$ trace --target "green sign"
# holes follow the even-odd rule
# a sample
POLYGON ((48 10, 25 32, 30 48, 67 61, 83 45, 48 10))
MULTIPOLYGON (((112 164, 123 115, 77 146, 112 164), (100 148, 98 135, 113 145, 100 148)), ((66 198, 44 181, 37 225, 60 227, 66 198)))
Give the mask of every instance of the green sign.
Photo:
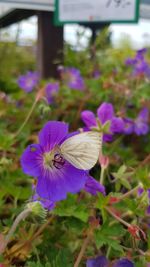
POLYGON ((55 0, 55 22, 58 26, 59 25, 67 23, 88 23, 92 22, 96 23, 100 22, 121 23, 126 23, 137 22, 139 17, 139 0, 55 0))

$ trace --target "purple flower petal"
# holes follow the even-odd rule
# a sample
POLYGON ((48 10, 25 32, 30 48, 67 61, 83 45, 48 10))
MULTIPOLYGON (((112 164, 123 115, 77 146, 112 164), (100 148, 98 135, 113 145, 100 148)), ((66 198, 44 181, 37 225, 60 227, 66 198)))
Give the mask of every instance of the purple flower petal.
POLYGON ((148 127, 147 123, 143 122, 139 119, 136 119, 134 125, 134 131, 138 136, 142 135, 146 135, 149 131, 149 125, 148 127))
POLYGON ((108 267, 109 265, 108 266, 108 261, 105 256, 98 256, 97 258, 93 259, 91 259, 87 260, 86 267, 108 267))
POLYGON ((34 145, 29 145, 26 149, 22 155, 21 160, 22 170, 23 168, 24 173, 32 176, 36 178, 42 172, 43 160, 43 156, 42 158, 43 152, 43 151, 40 145, 36 144, 32 144, 34 145))
POLYGON ((92 178, 94 177, 88 176, 84 187, 84 190, 89 193, 93 195, 97 195, 98 192, 103 193, 101 194, 105 195, 105 187, 99 183, 99 182, 94 179, 92 178))
POLYGON ((124 122, 122 118, 119 118, 115 117, 111 120, 111 124, 110 131, 113 133, 122 133, 124 129, 124 122))
POLYGON ((49 104, 53 103, 54 99, 54 96, 58 93, 59 89, 59 83, 51 83, 47 84, 47 85, 45 89, 46 96, 48 103, 49 104))
POLYGON ((96 118, 93 112, 89 111, 90 110, 86 110, 81 113, 81 118, 82 120, 88 128, 95 126, 96 126, 97 122, 96 124, 96 118))
POLYGON ((103 124, 107 121, 111 121, 114 116, 114 110, 112 104, 104 102, 105 103, 101 104, 97 111, 97 114, 101 123, 103 124))
POLYGON ((116 262, 113 266, 114 267, 135 267, 135 265, 133 264, 134 263, 129 260, 124 258, 125 259, 121 259, 116 262))
POLYGON ((141 186, 140 189, 139 187, 137 192, 139 197, 143 194, 144 190, 141 186))
POLYGON ((103 142, 112 142, 113 140, 113 135, 111 134, 104 134, 103 137, 103 142))
POLYGON ((124 134, 129 135, 133 133, 134 129, 134 122, 132 120, 128 118, 124 118, 124 132, 123 130, 124 134))
POLYGON ((146 211, 149 216, 150 214, 150 204, 147 208, 147 211, 146 211))
POLYGON ((42 130, 40 131, 39 136, 39 141, 41 146, 43 147, 44 151, 44 152, 52 150, 56 145, 60 144, 63 139, 67 136, 68 132, 68 124, 62 122, 56 121, 51 121, 47 123, 46 123, 42 130))
POLYGON ((66 198, 68 192, 69 193, 76 193, 80 191, 84 187, 87 176, 86 172, 82 170, 77 169, 73 166, 67 162, 66 161, 63 167, 64 168, 58 169, 48 170, 43 173, 41 177, 38 177, 37 190, 38 195, 43 198, 49 199, 54 202, 62 200, 66 198))
POLYGON ((131 66, 135 65, 137 63, 137 59, 133 58, 127 58, 125 62, 126 65, 131 66))
POLYGON ((146 107, 142 109, 139 114, 138 117, 140 119, 144 122, 148 122, 149 112, 149 111, 146 107))

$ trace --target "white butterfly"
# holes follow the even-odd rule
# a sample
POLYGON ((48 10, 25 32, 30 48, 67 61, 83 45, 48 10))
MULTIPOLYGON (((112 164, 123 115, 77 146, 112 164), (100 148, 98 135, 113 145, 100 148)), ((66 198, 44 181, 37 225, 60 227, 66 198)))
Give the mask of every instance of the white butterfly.
POLYGON ((88 131, 90 132, 86 132, 78 134, 69 138, 62 143, 60 147, 61 153, 64 158, 74 166, 79 169, 86 170, 88 170, 92 168, 96 163, 98 159, 102 146, 102 137, 101 133, 95 131, 88 131))

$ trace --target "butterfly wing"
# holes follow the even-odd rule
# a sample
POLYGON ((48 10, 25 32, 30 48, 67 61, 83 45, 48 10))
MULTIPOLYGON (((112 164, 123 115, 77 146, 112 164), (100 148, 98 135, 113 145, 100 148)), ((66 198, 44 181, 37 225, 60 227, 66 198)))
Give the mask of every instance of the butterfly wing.
POLYGON ((91 169, 96 163, 98 159, 102 144, 102 137, 100 133, 92 131, 87 132, 81 133, 71 137, 64 141, 60 147, 61 151, 61 153, 65 159, 78 169, 87 170, 91 169))

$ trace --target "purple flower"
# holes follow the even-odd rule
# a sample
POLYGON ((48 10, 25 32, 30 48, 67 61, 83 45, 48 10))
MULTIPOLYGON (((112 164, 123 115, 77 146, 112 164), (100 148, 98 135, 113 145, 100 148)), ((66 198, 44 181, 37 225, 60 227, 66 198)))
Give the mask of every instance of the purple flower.
POLYGON ((98 192, 103 193, 101 194, 105 195, 105 187, 98 182, 94 179, 92 178, 94 177, 88 176, 84 187, 84 190, 89 193, 93 195, 97 195, 98 192))
POLYGON ((148 110, 147 108, 143 108, 140 112, 137 118, 135 119, 134 124, 134 131, 138 136, 147 134, 149 132, 148 119, 148 114, 149 116, 148 110))
POLYGON ((45 92, 48 103, 49 104, 53 103, 55 95, 58 93, 59 89, 59 83, 50 83, 48 84, 47 84, 45 88, 45 92))
POLYGON ((63 80, 68 86, 69 87, 72 89, 79 90, 84 90, 85 86, 84 81, 81 75, 79 70, 75 68, 71 67, 69 69, 69 67, 67 68, 61 68, 60 73, 63 80))
MULTIPOLYGON (((109 263, 106 257, 104 256, 98 256, 97 258, 93 259, 91 259, 87 260, 87 262, 86 267, 109 267, 109 263)), ((136 266, 132 263, 133 262, 129 260, 125 258, 119 260, 111 267, 134 267, 136 266)))
POLYGON ((80 191, 84 187, 86 180, 87 176, 87 172, 76 168, 64 159, 60 152, 59 148, 61 144, 64 140, 68 138, 68 124, 61 122, 56 121, 52 121, 45 124, 45 125, 39 134, 39 144, 33 144, 28 146, 24 152, 21 158, 21 162, 22 168, 25 174, 30 175, 37 178, 36 192, 41 198, 50 200, 53 202, 55 202, 66 198, 67 193, 76 193, 80 191))
POLYGON ((87 260, 86 267, 108 267, 108 261, 105 256, 98 256, 97 258, 93 259, 91 259, 87 260))
POLYGON ((147 50, 148 49, 144 48, 139 50, 136 52, 136 54, 134 58, 127 58, 125 62, 126 65, 131 66, 133 70, 132 74, 135 76, 142 75, 146 75, 148 78, 150 75, 150 68, 144 57, 144 56, 147 51, 147 50))
MULTIPOLYGON (((110 123, 110 133, 106 134, 105 133, 103 139, 105 142, 109 142, 113 140, 113 134, 115 134, 122 133, 124 130, 124 123, 123 119, 115 116, 114 111, 113 105, 111 103, 107 103, 105 102, 101 104, 97 110, 98 119, 102 125, 109 121, 110 123)), ((86 110, 81 113, 81 118, 85 124, 88 129, 91 129, 92 127, 96 127, 98 126, 96 118, 93 112, 89 111, 90 110, 86 110)))
POLYGON ((144 190, 142 187, 139 187, 137 192, 139 197, 143 194, 144 190))
POLYGON ((129 66, 133 66, 134 65, 137 63, 137 59, 133 58, 128 58, 125 60, 125 64, 129 66))
POLYGON ((147 190, 149 201, 150 199, 150 189, 147 190))
POLYGON ((125 259, 121 259, 116 262, 113 266, 114 267, 135 267, 135 265, 133 264, 134 263, 129 260, 124 258, 125 259))
POLYGON ((98 79, 100 78, 101 74, 101 72, 97 69, 98 70, 94 70, 93 73, 93 78, 98 79))
POLYGON ((137 50, 136 57, 137 59, 142 60, 144 59, 144 55, 146 54, 147 50, 147 48, 143 48, 139 50, 137 50))
POLYGON ((18 82, 19 87, 23 89, 24 91, 28 93, 29 92, 30 92, 38 85, 39 81, 39 76, 37 72, 32 72, 30 71, 28 72, 24 75, 22 75, 19 77, 17 82, 18 82))
POLYGON ((123 129, 124 134, 129 135, 133 133, 134 131, 134 121, 128 118, 124 118, 123 121, 124 119, 124 131, 123 129))

